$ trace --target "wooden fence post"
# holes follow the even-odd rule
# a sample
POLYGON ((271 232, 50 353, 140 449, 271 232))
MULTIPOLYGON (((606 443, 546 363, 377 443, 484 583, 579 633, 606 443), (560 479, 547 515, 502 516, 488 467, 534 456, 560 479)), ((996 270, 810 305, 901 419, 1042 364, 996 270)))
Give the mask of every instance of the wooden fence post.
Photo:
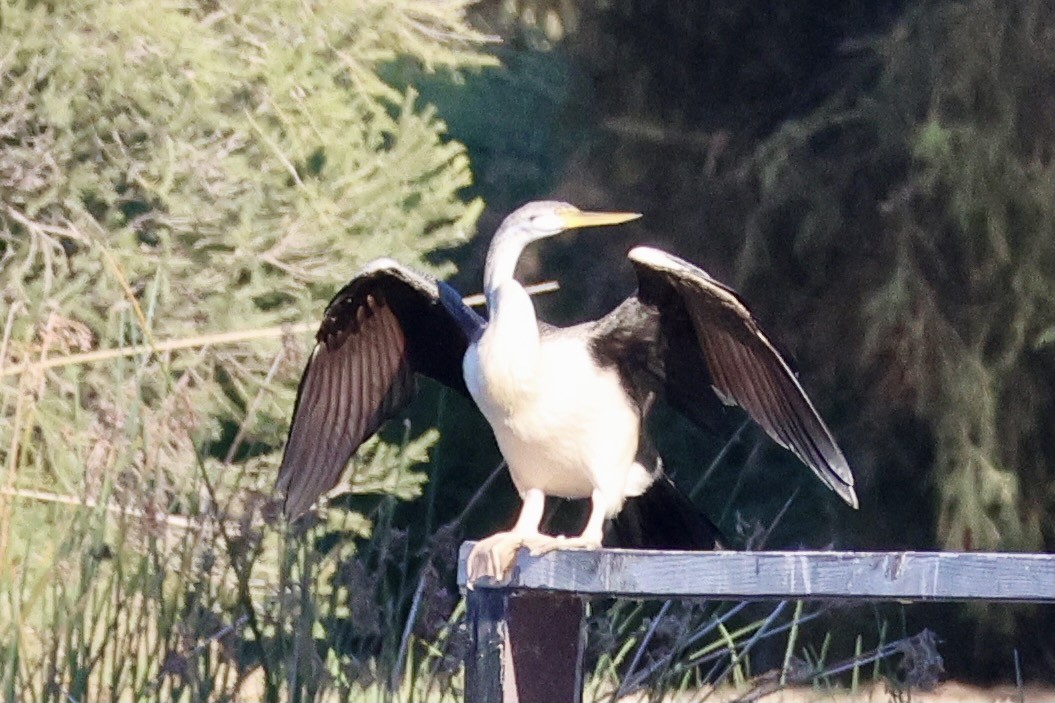
POLYGON ((577 596, 536 591, 513 591, 509 589, 480 588, 467 591, 467 604, 470 651, 466 664, 465 703, 581 703, 583 689, 582 655, 585 641, 585 602, 577 596))

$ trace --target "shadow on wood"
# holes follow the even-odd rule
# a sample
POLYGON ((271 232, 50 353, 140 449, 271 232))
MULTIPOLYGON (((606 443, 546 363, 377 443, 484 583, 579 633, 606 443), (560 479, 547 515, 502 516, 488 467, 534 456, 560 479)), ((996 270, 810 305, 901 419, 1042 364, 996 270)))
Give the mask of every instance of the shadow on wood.
POLYGON ((582 598, 561 594, 481 588, 470 591, 467 598, 470 647, 467 657, 465 700, 469 703, 580 703, 582 696, 582 657, 585 638, 584 624, 585 606, 582 598))

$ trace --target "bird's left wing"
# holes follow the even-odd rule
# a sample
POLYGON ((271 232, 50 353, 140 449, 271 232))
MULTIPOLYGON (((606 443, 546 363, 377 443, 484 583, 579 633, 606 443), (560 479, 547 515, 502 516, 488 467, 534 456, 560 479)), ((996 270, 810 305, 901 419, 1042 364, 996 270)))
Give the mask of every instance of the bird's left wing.
POLYGON ((460 295, 448 285, 386 258, 371 262, 337 294, 329 304, 317 334, 317 342, 302 377, 276 486, 285 496, 284 511, 292 518, 301 515, 321 495, 333 487, 351 456, 382 424, 410 401, 416 391, 415 372, 429 376, 468 396, 461 367, 466 348, 484 328, 484 320, 462 302, 460 295))
MULTIPOLYGON (((853 507, 857 507, 853 476, 841 450, 781 354, 736 293, 694 265, 655 248, 637 247, 628 254, 638 276, 639 292, 601 321, 594 348, 609 348, 620 339, 650 337, 650 350, 638 350, 636 366, 658 380, 664 393, 677 409, 698 422, 694 406, 712 401, 715 394, 723 403, 740 405, 774 440, 794 453, 815 472, 821 480, 853 507)), ((621 350, 623 365, 629 355, 621 350)))

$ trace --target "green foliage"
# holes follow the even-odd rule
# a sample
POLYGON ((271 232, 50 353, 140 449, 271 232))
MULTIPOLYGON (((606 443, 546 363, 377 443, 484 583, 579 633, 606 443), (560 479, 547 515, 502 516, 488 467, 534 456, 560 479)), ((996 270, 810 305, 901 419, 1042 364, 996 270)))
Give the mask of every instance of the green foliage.
MULTIPOLYGON (((869 423, 884 423, 906 409, 925 421, 933 439, 933 480, 937 495, 937 539, 945 548, 1036 549, 1055 537, 1055 494, 1026 487, 1051 485, 1050 420, 1050 360, 1036 354, 1052 325, 1055 276, 1055 134, 1048 119, 1052 99, 1055 14, 1048 3, 1030 0, 1007 3, 978 0, 967 3, 930 3, 908 11, 895 28, 871 47, 882 71, 877 85, 863 92, 841 91, 819 110, 780 129, 756 154, 762 203, 741 258, 743 274, 750 275, 774 235, 789 239, 797 259, 815 261, 809 275, 843 303, 829 308, 834 329, 862 329, 862 335, 826 341, 849 351, 827 365, 851 364, 854 376, 874 379, 872 407, 864 413, 869 423), (868 287, 846 285, 839 273, 852 270, 868 287), (861 198, 871 190, 882 202, 877 214, 861 198)), ((880 445, 899 441, 894 431, 880 445)))
POLYGON ((461 240, 471 228, 481 205, 462 201, 458 192, 471 182, 467 159, 459 144, 442 140, 443 127, 430 108, 417 109, 412 89, 398 94, 377 78, 378 62, 406 55, 428 66, 471 66, 487 62, 467 44, 480 38, 465 27, 458 3, 440 13, 431 2, 253 3, 223 11, 177 3, 69 3, 56 10, 42 3, 7 7, 3 23, 2 118, 6 148, 0 154, 0 243, 4 258, 5 341, 4 458, 18 472, 7 480, 23 487, 45 478, 73 490, 86 466, 89 485, 115 465, 141 479, 194 463, 196 445, 219 438, 222 422, 241 423, 252 440, 277 444, 279 423, 257 421, 286 415, 297 365, 288 352, 268 343, 156 357, 148 354, 103 367, 74 366, 45 374, 9 372, 20 363, 72 352, 229 330, 248 330, 314 317, 336 285, 370 257, 395 252, 427 269, 424 253, 461 240), (117 455, 95 458, 90 454, 100 441, 117 455), (35 388, 32 399, 16 391, 35 388))
POLYGON ((577 82, 569 58, 557 51, 532 51, 503 46, 495 49, 502 62, 501 68, 481 70, 467 75, 455 86, 441 74, 425 75, 414 65, 393 66, 393 82, 415 86, 429 103, 436 105, 451 131, 472 155, 475 180, 472 191, 486 197, 489 209, 497 213, 511 211, 527 200, 545 197, 562 176, 565 160, 584 141, 589 117, 578 103, 577 82))
MULTIPOLYGON (((395 88, 380 77, 386 64, 413 61, 424 71, 456 71, 494 63, 478 46, 485 38, 468 26, 461 0, 200 3, 110 0, 60 3, 12 2, 0 6, 0 461, 0 641, 4 653, 0 687, 38 699, 150 696, 149 686, 165 677, 167 655, 209 646, 208 627, 274 611, 260 592, 249 594, 245 585, 266 583, 277 574, 276 545, 210 558, 214 540, 231 546, 259 529, 262 497, 269 494, 308 338, 284 324, 316 319, 331 294, 365 261, 385 253, 443 275, 453 266, 427 254, 465 240, 483 205, 464 196, 472 178, 464 147, 445 137, 445 126, 410 87, 395 88), (101 362, 64 360, 65 355, 118 349, 101 362), (242 537, 218 540, 216 531, 234 520, 242 537), (185 536, 172 536, 172 520, 190 526, 185 536), (208 612, 209 625, 196 626, 192 612, 208 612), (208 336, 222 331, 231 338, 218 344, 208 336), (83 501, 96 509, 56 507, 83 501)), ((405 498, 419 494, 424 477, 407 468, 424 460, 437 436, 429 431, 394 446, 376 443, 346 486, 405 498)), ((241 663, 191 663, 196 700, 213 696, 208 687, 238 686, 241 663)), ((348 517, 351 535, 369 534, 372 520, 354 510, 348 517)), ((311 635, 323 616, 313 612, 296 621, 311 635)), ((269 630, 276 641, 294 625, 280 617, 269 630)), ((285 679, 275 672, 266 682, 272 698, 285 679)))
MULTIPOLYGON (((12 587, 3 590, 6 628, 0 636, 0 695, 6 700, 207 700, 240 698, 273 701, 289 699, 362 700, 367 690, 383 690, 400 651, 411 647, 417 656, 407 663, 407 693, 428 687, 449 697, 461 660, 446 655, 449 602, 420 607, 420 626, 403 642, 404 605, 417 590, 430 598, 451 601, 431 568, 409 573, 406 536, 389 525, 393 496, 386 496, 367 511, 329 511, 328 518, 299 524, 295 530, 283 530, 266 495, 246 489, 247 480, 239 480, 231 490, 213 494, 221 507, 189 517, 96 510, 51 510, 44 518, 57 528, 51 535, 24 538, 18 551, 43 550, 54 565, 39 576, 24 569, 12 587)), ((386 457, 386 480, 393 483, 410 472, 422 448, 411 446, 386 457)), ((201 479, 186 487, 209 490, 201 479)))
POLYGON ((1042 523, 1043 515, 1051 513, 1052 497, 1031 496, 1023 487, 1052 478, 1039 473, 1038 439, 1050 429, 1044 404, 1051 386, 1033 373, 1032 343, 1052 320, 1051 292, 1055 284, 1055 160, 1050 156, 1055 137, 1037 121, 1040 107, 1055 96, 1050 89, 1055 51, 1050 30, 1055 20, 1049 4, 1030 0, 1009 4, 978 1, 942 8, 933 26, 920 29, 919 40, 943 48, 928 98, 927 114, 909 138, 914 162, 909 183, 914 198, 893 207, 898 266, 894 276, 906 279, 899 293, 875 305, 885 307, 871 347, 882 346, 878 338, 899 329, 918 330, 919 336, 901 342, 928 350, 910 357, 917 366, 908 373, 917 380, 917 407, 933 421, 940 502, 938 533, 943 545, 954 548, 1041 548, 1042 533, 1055 534, 1055 525, 1042 523), (940 269, 928 272, 917 260, 925 250, 938 256, 940 269))

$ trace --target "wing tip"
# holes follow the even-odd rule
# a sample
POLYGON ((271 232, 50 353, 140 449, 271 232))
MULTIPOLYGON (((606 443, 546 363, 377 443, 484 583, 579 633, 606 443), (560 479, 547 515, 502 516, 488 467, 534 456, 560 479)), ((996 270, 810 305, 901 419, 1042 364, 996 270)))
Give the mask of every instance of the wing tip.
POLYGON ((291 485, 291 476, 285 471, 286 467, 284 465, 280 467, 279 475, 274 487, 273 492, 280 504, 282 516, 289 522, 293 522, 300 515, 299 511, 295 510, 296 506, 291 485))
POLYGON ((845 457, 832 437, 831 442, 837 453, 837 460, 831 468, 835 479, 835 490, 844 500, 849 506, 856 510, 859 509, 859 501, 855 489, 855 481, 853 473, 845 457))
POLYGON ((287 523, 293 523, 306 514, 311 507, 315 500, 306 501, 303 493, 292 489, 283 490, 279 488, 282 514, 287 523))
POLYGON ((824 483, 853 509, 859 509, 859 500, 855 490, 854 479, 848 465, 845 460, 829 468, 825 473, 817 472, 824 483))
POLYGON ((305 489, 305 478, 293 469, 293 462, 289 461, 289 449, 287 445, 273 490, 280 504, 282 516, 291 524, 307 512, 318 496, 313 499, 305 489))
POLYGON ((301 515, 303 511, 297 503, 288 492, 281 494, 281 502, 282 514, 285 518, 287 522, 293 522, 301 515))
POLYGON ((832 439, 832 445, 837 453, 836 460, 827 459, 822 468, 800 457, 814 472, 823 483, 840 497, 853 509, 859 509, 859 500, 855 490, 855 483, 853 473, 841 452, 832 439))
POLYGON ((860 506, 858 497, 853 486, 845 484, 836 489, 837 494, 854 510, 858 510, 860 506))

